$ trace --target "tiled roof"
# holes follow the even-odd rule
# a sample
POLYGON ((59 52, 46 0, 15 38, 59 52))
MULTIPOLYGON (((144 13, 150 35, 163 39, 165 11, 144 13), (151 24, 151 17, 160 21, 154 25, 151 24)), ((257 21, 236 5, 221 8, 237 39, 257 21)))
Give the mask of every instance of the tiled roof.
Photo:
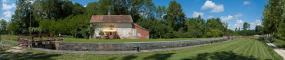
POLYGON ((144 30, 148 31, 148 30, 134 23, 134 26, 138 27, 144 30))
POLYGON ((131 23, 133 22, 132 17, 129 15, 93 15, 90 21, 90 23, 102 23, 109 22, 122 23, 124 22, 131 23))

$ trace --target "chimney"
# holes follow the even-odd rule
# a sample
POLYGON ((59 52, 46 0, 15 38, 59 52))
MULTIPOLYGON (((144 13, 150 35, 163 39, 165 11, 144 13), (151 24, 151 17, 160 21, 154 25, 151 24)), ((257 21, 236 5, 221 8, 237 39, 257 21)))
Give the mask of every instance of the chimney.
POLYGON ((108 12, 108 15, 110 15, 110 12, 108 12))

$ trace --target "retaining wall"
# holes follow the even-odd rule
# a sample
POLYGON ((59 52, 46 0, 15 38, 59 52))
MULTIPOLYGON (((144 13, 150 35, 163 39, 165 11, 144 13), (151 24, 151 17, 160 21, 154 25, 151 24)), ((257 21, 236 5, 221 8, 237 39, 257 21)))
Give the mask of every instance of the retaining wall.
POLYGON ((192 46, 206 44, 208 44, 220 42, 227 41, 226 39, 222 38, 217 38, 213 39, 208 39, 194 40, 190 40, 174 41, 168 41, 152 42, 134 42, 118 43, 81 43, 67 42, 63 42, 59 43, 59 50, 65 50, 82 51, 130 51, 136 49, 136 47, 139 47, 140 50, 146 50, 155 49, 172 48, 177 47, 192 46))

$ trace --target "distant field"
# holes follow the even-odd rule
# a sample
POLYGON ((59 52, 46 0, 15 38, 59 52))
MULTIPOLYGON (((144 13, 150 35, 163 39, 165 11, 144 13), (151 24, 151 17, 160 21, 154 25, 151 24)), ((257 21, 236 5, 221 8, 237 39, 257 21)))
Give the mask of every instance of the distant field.
MULTIPOLYGON (((268 46, 262 41, 264 40, 248 39, 240 39, 242 40, 237 40, 226 42, 209 45, 195 47, 177 50, 168 51, 154 52, 143 53, 129 54, 101 54, 97 55, 91 54, 72 54, 53 52, 48 52, 31 50, 27 50, 26 53, 11 55, 6 55, 0 56, 0 60, 4 59, 17 59, 19 58, 25 60, 33 59, 35 60, 40 59, 53 60, 51 59, 60 60, 210 60, 208 59, 213 60, 211 59, 218 60, 268 60, 266 59, 273 60, 282 60, 282 57, 280 56, 276 53, 268 46)), ((4 52, 0 53, 1 54, 4 52)))
POLYGON ((277 39, 278 40, 272 43, 280 48, 285 49, 285 41, 283 40, 277 39))

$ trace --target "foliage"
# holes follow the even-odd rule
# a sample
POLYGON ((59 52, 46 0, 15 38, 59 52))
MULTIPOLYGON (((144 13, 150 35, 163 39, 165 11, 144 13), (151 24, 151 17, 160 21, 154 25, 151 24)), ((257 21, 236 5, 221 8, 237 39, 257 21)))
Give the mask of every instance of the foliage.
POLYGON ((192 38, 215 37, 221 37, 226 34, 239 35, 244 34, 236 32, 227 29, 228 25, 227 23, 223 23, 219 18, 203 19, 200 16, 196 18, 187 18, 183 10, 181 5, 177 2, 175 0, 170 2, 168 7, 162 6, 157 6, 150 0, 100 0, 96 2, 92 2, 88 3, 86 7, 85 7, 78 3, 72 3, 72 1, 66 0, 36 0, 33 4, 29 2, 22 0, 17 1, 17 8, 13 15, 11 21, 7 25, 7 30, 11 34, 29 34, 27 33, 36 34, 42 33, 45 34, 58 34, 71 35, 82 38, 89 38, 93 35, 94 31, 93 31, 97 26, 90 26, 90 17, 93 15, 107 15, 109 11, 112 15, 131 15, 134 23, 135 23, 147 29, 150 34, 150 38, 192 38))
POLYGON ((246 30, 250 28, 250 24, 246 22, 243 24, 243 30, 246 30))
POLYGON ((263 23, 262 22, 263 26, 264 33, 268 34, 272 34, 274 38, 282 38, 284 37, 284 33, 282 33, 282 29, 283 31, 284 27, 282 27, 282 24, 284 24, 284 16, 281 15, 285 13, 284 12, 285 9, 281 7, 285 6, 284 5, 284 0, 268 0, 268 4, 264 6, 263 17, 262 19, 263 23))
POLYGON ((103 33, 105 32, 101 31, 100 30, 99 35, 103 36, 105 34, 103 33))
POLYGON ((7 27, 7 21, 3 19, 1 19, 0 22, 0 34, 6 34, 7 33, 7 29, 6 31, 7 27))

